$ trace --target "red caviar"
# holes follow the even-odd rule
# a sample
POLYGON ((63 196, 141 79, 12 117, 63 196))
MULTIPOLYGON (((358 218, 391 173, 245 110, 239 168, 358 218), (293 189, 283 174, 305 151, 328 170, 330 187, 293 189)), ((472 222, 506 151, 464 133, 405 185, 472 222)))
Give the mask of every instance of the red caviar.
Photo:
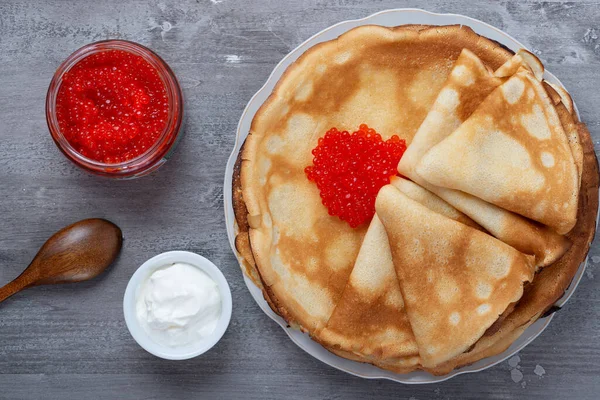
POLYGON ((164 83, 155 68, 141 56, 120 50, 109 50, 87 56, 76 64, 63 76, 56 100, 56 114, 60 131, 73 148, 85 157, 108 164, 118 164, 141 155, 158 141, 166 126, 169 114, 167 91, 164 83))
POLYGON ((313 157, 313 165, 306 167, 305 172, 309 180, 316 183, 321 195, 323 205, 328 209, 330 215, 334 215, 347 222, 354 228, 371 220, 375 212, 375 200, 379 189, 390 182, 390 177, 397 174, 396 169, 401 157, 406 149, 406 142, 395 135, 386 141, 374 130, 362 123, 358 131, 351 133, 345 131, 341 132, 334 128, 330 129, 323 137, 319 138, 317 147, 312 150, 313 157))

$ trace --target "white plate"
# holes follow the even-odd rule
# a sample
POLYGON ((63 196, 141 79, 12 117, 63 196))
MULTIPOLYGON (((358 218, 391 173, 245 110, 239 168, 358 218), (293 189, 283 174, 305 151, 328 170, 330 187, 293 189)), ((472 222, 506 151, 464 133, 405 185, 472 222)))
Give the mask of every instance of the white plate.
MULTIPOLYGON (((477 33, 499 42, 514 51, 526 47, 509 35, 488 24, 472 18, 455 14, 438 14, 418 9, 396 9, 382 11, 362 19, 340 22, 314 35, 285 56, 274 69, 264 86, 254 95, 246 107, 239 122, 235 146, 226 166, 224 189, 224 203, 228 237, 233 250, 237 257, 234 241, 237 230, 232 204, 232 180, 233 168, 241 146, 248 135, 251 123, 257 110, 269 96, 285 70, 308 49, 318 43, 334 39, 351 29, 359 26, 371 24, 385 26, 396 26, 406 24, 450 25, 457 24, 469 26, 477 33)), ((308 335, 287 326, 286 321, 272 311, 265 300, 261 291, 245 274, 244 280, 254 299, 265 313, 282 327, 294 343, 317 359, 335 368, 360 377, 371 379, 387 379, 406 384, 419 384, 440 382, 460 374, 484 370, 505 360, 519 351, 536 338, 548 325, 553 318, 552 314, 535 322, 505 351, 498 355, 480 360, 475 363, 453 371, 445 376, 435 376, 423 371, 417 371, 407 374, 398 374, 380 369, 374 366, 349 360, 336 356, 311 339, 308 335)), ((554 305, 561 307, 567 302, 581 279, 587 263, 587 256, 585 262, 581 264, 567 291, 554 305)), ((544 77, 547 81, 563 86, 555 76, 546 71, 544 77)))

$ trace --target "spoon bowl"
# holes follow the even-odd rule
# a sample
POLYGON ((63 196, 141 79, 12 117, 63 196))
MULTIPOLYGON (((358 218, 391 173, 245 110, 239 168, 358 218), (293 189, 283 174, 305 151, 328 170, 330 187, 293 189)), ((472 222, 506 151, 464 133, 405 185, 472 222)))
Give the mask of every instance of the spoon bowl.
POLYGON ((92 279, 104 271, 116 258, 122 248, 122 233, 119 227, 109 221, 102 219, 86 219, 65 227, 50 237, 40 249, 26 270, 14 280, 0 289, 0 302, 22 290, 33 286, 77 282, 92 279))

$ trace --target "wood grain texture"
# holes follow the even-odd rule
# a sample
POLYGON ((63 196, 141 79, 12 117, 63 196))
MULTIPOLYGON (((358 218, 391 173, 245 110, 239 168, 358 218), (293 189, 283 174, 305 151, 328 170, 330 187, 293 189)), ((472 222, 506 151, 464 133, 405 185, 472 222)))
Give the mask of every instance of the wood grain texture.
POLYGON ((55 284, 74 283, 89 280, 99 276, 103 272, 116 260, 122 246, 122 232, 116 225, 106 220, 93 218, 79 221, 62 229, 50 237, 42 246, 28 267, 14 280, 5 286, 0 287, 0 303, 6 299, 24 289, 36 286, 55 284))
POLYGON ((262 85, 277 62, 304 39, 336 22, 365 16, 390 7, 419 7, 433 11, 465 14, 493 24, 530 46, 571 92, 599 150, 600 146, 600 73, 600 0, 562 2, 421 0, 417 1, 371 0, 302 1, 204 0, 135 0, 55 1, 15 0, 0 3, 0 286, 15 278, 28 264, 44 241, 58 229, 83 218, 96 217, 111 219, 124 230, 124 248, 114 267, 95 280, 71 286, 38 287, 12 297, 0 305, 0 398, 90 399, 269 398, 496 399, 595 399, 600 391, 600 290, 600 245, 596 240, 590 253, 591 262, 577 292, 544 333, 520 354, 519 370, 525 377, 515 384, 507 361, 482 373, 460 376, 438 385, 406 386, 386 381, 363 380, 332 369, 297 348, 274 322, 262 313, 249 294, 227 240, 224 224, 222 186, 225 164, 233 144, 238 119, 248 100, 262 85), (69 163, 56 149, 45 126, 44 107, 45 91, 58 64, 75 49, 93 40, 123 38, 146 44, 167 60, 182 82, 186 99, 186 134, 173 157, 158 173, 133 181, 114 181, 86 175, 69 163), (216 348, 194 360, 178 362, 163 361, 144 352, 129 335, 122 315, 122 298, 129 277, 141 263, 159 252, 178 249, 199 252, 221 267, 231 286, 235 306, 230 328, 216 348), (538 364, 546 370, 541 378, 533 372, 538 364))

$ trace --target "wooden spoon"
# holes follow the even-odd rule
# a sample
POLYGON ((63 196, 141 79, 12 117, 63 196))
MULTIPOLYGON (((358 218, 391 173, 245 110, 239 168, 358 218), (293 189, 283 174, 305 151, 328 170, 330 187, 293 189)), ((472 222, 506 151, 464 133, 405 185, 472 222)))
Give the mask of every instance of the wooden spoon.
POLYGON ((33 286, 85 281, 96 277, 108 267, 115 259, 119 253, 122 246, 122 232, 115 224, 103 219, 87 219, 75 223, 62 229, 49 238, 41 248, 26 270, 13 281, 0 289, 0 302, 20 291, 33 286))

